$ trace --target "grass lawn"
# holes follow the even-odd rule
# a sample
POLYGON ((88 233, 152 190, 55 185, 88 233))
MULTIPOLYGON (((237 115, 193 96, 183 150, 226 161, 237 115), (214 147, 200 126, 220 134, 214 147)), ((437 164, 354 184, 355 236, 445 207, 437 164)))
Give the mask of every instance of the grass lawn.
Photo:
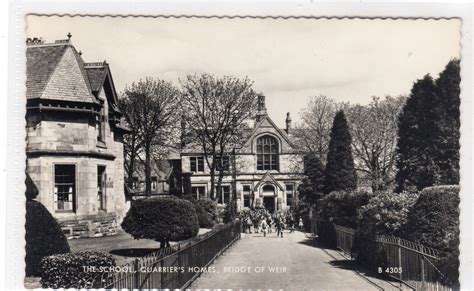
MULTIPOLYGON (((73 239, 68 241, 72 252, 87 251, 96 251, 111 254, 114 256, 117 265, 122 265, 131 262, 134 258, 153 251, 159 249, 160 243, 149 239, 144 239, 136 240, 131 236, 122 230, 119 230, 117 235, 93 238, 89 238, 73 239), (135 252, 129 256, 116 254, 121 252, 126 253, 130 253, 135 252)), ((211 230, 209 229, 200 229, 198 234, 202 234, 211 230)), ((172 241, 171 244, 175 244, 172 241)))

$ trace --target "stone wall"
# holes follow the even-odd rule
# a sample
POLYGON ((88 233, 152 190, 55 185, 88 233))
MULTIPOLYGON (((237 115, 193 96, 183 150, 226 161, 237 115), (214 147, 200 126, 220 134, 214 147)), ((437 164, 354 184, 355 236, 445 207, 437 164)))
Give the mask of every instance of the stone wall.
POLYGON ((118 227, 115 213, 107 213, 99 213, 95 215, 87 215, 77 216, 71 219, 58 219, 59 224, 65 235, 69 239, 89 237, 99 237, 104 236, 113 235, 117 234, 118 227))

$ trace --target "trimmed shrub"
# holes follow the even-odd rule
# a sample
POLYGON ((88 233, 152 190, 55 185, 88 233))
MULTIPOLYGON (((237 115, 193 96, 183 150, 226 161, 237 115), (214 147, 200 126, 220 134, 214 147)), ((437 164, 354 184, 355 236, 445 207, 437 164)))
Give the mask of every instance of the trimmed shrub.
POLYGON ((169 245, 169 241, 178 241, 188 239, 198 235, 199 227, 198 219, 194 205, 189 201, 172 196, 165 196, 163 197, 155 197, 142 199, 133 201, 130 209, 127 213, 121 225, 124 230, 136 239, 152 239, 160 242, 162 247, 169 245))
POLYGON ((381 254, 375 242, 376 234, 383 235, 398 235, 401 228, 407 221, 409 211, 416 201, 418 195, 409 193, 377 192, 370 199, 367 205, 362 206, 358 211, 359 219, 359 225, 355 236, 353 254, 358 262, 371 267, 383 267, 386 265, 384 261, 385 255, 381 254))
POLYGON ((51 255, 68 253, 70 250, 69 245, 66 238, 57 222, 45 207, 37 201, 33 200, 26 201, 26 214, 25 233, 26 246, 25 248, 26 276, 39 276, 39 264, 43 258, 51 255))
POLYGON ((216 202, 211 199, 207 198, 202 198, 204 199, 195 200, 193 201, 198 219, 199 221, 199 226, 203 228, 211 228, 214 226, 215 222, 217 219, 217 211, 216 206, 217 208, 216 202))
POLYGON ((116 265, 115 260, 111 255, 97 252, 79 252, 77 253, 72 253, 49 256, 43 259, 41 263, 41 283, 43 288, 99 288, 104 287, 101 279, 102 275, 108 271, 112 271, 116 265))
POLYGON ((458 270, 459 264, 458 256, 459 254, 459 206, 460 202, 459 191, 459 186, 450 185, 446 186, 435 186, 426 188, 421 191, 418 199, 412 210, 408 216, 408 222, 402 231, 402 235, 409 240, 434 248, 440 251, 441 259, 438 263, 438 268, 447 276, 451 283, 457 285, 459 274, 458 270))

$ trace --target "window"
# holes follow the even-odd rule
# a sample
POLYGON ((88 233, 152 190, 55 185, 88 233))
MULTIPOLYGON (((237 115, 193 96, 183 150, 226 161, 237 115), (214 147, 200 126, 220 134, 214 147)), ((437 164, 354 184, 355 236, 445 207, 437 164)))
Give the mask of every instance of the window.
POLYGON ((101 142, 105 142, 105 130, 106 118, 107 118, 105 114, 105 107, 103 104, 102 107, 100 111, 100 113, 97 118, 97 140, 101 142))
POLYGON ((257 170, 279 170, 278 142, 277 142, 276 138, 269 136, 264 136, 257 139, 257 170))
POLYGON ((230 198, 230 186, 221 186, 221 193, 218 193, 217 188, 216 189, 216 195, 218 195, 218 203, 220 204, 224 204, 229 202, 230 198))
POLYGON ((136 189, 138 188, 139 180, 138 182, 138 177, 133 177, 132 182, 132 189, 136 189))
POLYGON ((151 179, 151 189, 152 191, 156 191, 157 190, 158 180, 156 176, 152 176, 151 179))
POLYGON ((106 181, 106 167, 104 166, 98 166, 97 171, 97 193, 99 208, 99 210, 106 210, 106 196, 105 198, 106 193, 106 189, 105 185, 106 181))
POLYGON ((75 211, 75 197, 76 191, 75 186, 75 165, 55 165, 54 169, 55 181, 54 189, 54 193, 55 211, 75 211))
POLYGON ((198 200, 199 199, 205 197, 205 186, 192 186, 191 188, 191 192, 193 197, 198 200))
POLYGON ((190 171, 195 172, 204 172, 204 157, 190 157, 190 171))
POLYGON ((243 188, 243 195, 244 207, 251 207, 251 189, 249 185, 244 185, 243 188))
POLYGON ((217 162, 216 169, 218 171, 222 171, 220 170, 226 171, 228 172, 230 167, 228 166, 230 165, 229 160, 229 156, 223 156, 222 161, 221 163, 219 158, 218 160, 217 158, 217 162), (222 168, 221 166, 222 163, 222 168))
POLYGON ((292 184, 286 184, 286 196, 287 206, 290 207, 291 207, 293 203, 294 193, 294 185, 292 184))

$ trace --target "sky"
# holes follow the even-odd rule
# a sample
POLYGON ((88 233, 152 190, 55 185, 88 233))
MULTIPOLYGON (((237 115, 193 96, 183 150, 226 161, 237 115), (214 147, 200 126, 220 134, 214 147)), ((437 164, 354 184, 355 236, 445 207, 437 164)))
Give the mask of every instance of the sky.
POLYGON ((399 95, 408 95, 414 82, 427 74, 437 77, 449 60, 460 57, 461 21, 457 19, 445 20, 297 19, 216 19, 194 18, 155 18, 131 17, 123 18, 101 17, 61 17, 27 16, 26 37, 41 37, 48 43, 67 38, 68 32, 72 34, 72 42, 86 62, 99 62, 105 60, 109 63, 117 91, 121 92, 128 85, 148 76, 169 81, 178 86, 187 74, 211 73, 217 76, 230 75, 240 78, 247 77, 254 82, 253 88, 266 96, 267 111, 277 125, 284 128, 286 113, 290 112, 294 122, 300 122, 300 111, 307 106, 311 96, 325 95, 339 101, 363 104, 370 102, 372 96, 399 95))

